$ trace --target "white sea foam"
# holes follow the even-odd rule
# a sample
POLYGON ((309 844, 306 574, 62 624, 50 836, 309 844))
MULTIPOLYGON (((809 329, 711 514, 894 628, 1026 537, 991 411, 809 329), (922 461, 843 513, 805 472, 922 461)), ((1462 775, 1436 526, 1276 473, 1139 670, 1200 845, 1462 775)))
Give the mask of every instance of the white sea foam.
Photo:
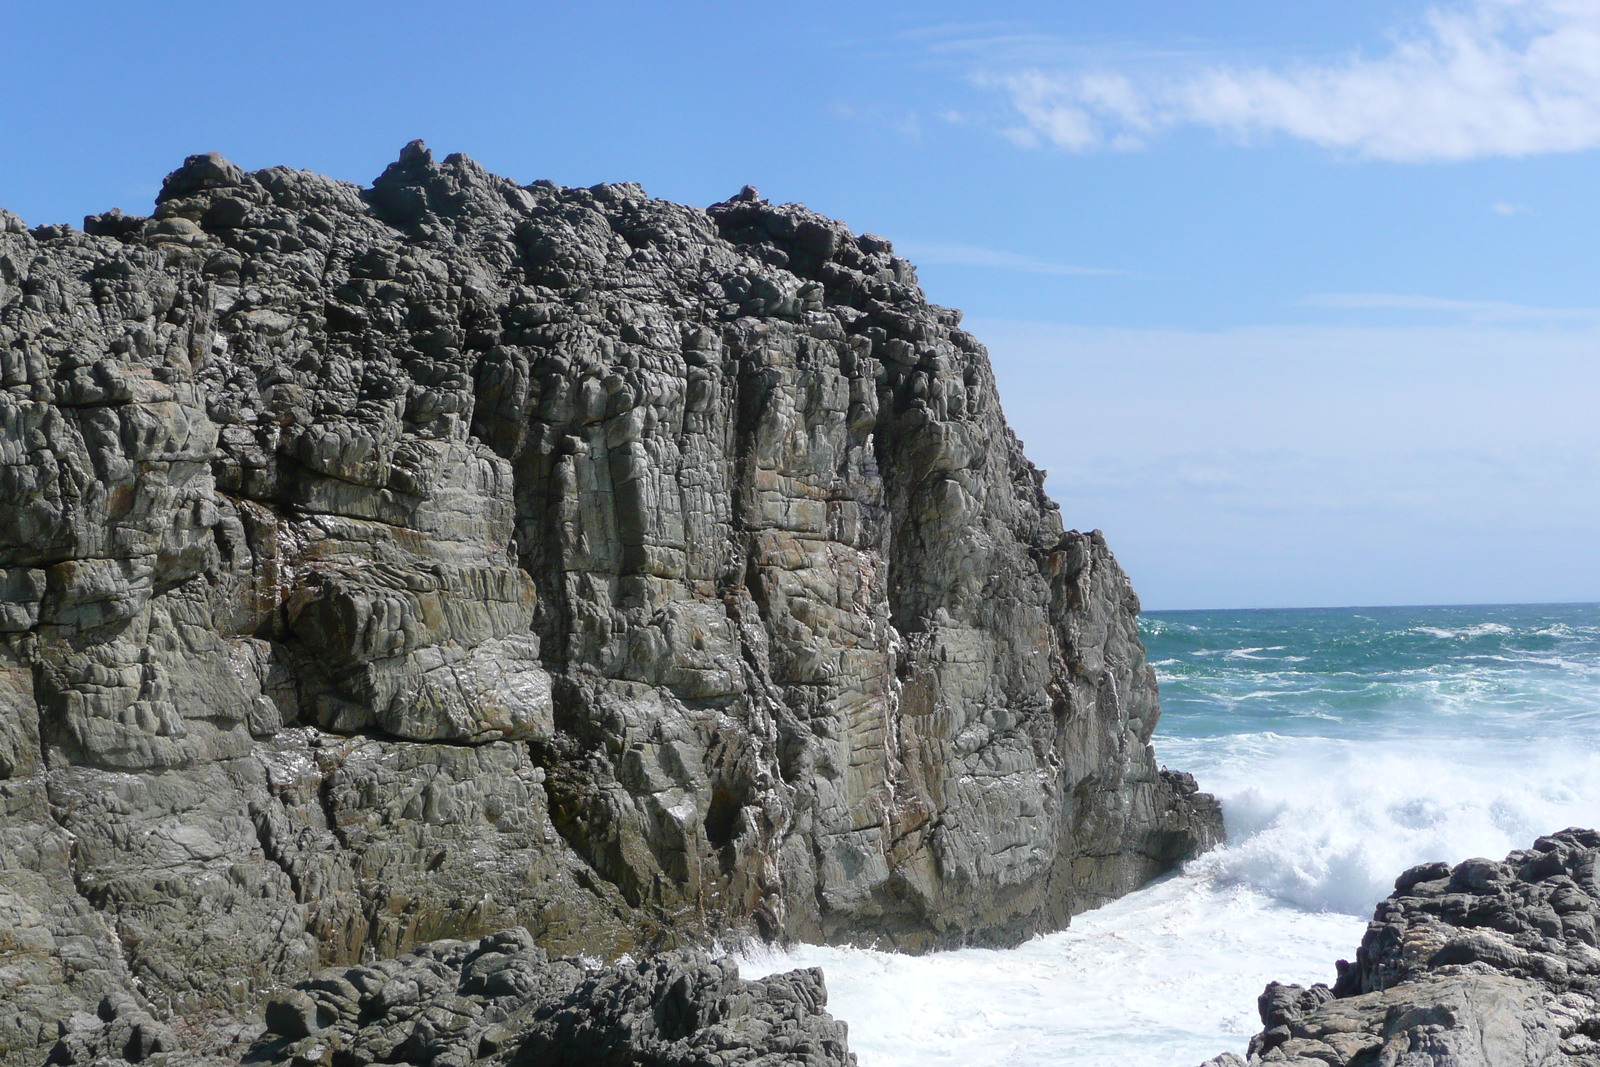
POLYGON ((1255 653, 1285 650, 1286 646, 1280 645, 1273 646, 1264 646, 1246 647, 1230 650, 1226 654, 1226 658, 1232 659, 1261 660, 1270 659, 1274 657, 1264 657, 1255 655, 1255 653))
POLYGON ((1571 637, 1580 633, 1587 634, 1595 633, 1593 628, 1584 627, 1576 629, 1563 623, 1555 623, 1533 630, 1530 632, 1537 636, 1571 637))
POLYGON ((1498 623, 1482 623, 1456 628, 1451 628, 1428 626, 1413 627, 1409 632, 1445 639, 1459 639, 1493 635, 1508 635, 1514 632, 1511 627, 1498 623))
POLYGON ((1194 873, 1224 885, 1241 885, 1300 908, 1364 915, 1392 888, 1392 879, 1406 867, 1429 860, 1501 855, 1555 829, 1600 821, 1600 752, 1573 739, 1549 742, 1461 739, 1402 745, 1320 738, 1234 738, 1212 743, 1210 753, 1192 752, 1186 763, 1178 753, 1193 743, 1175 742, 1164 748, 1165 758, 1193 770, 1223 802, 1232 844, 1196 861, 1194 873))
POLYGON ((1170 1067, 1197 1063, 1229 1048, 1242 1052, 1250 1034, 1259 1029, 1254 1000, 1268 980, 1332 981, 1332 959, 1352 953, 1365 924, 1349 915, 1303 913, 1242 887, 1220 887, 1201 878, 1179 876, 1080 917, 1066 931, 1037 938, 1009 952, 974 948, 915 957, 862 949, 801 946, 789 952, 755 951, 741 958, 741 971, 749 978, 801 966, 823 966, 829 990, 829 1009, 850 1025, 850 1043, 864 1067, 909 1067, 920 1063, 964 1065, 1170 1067))

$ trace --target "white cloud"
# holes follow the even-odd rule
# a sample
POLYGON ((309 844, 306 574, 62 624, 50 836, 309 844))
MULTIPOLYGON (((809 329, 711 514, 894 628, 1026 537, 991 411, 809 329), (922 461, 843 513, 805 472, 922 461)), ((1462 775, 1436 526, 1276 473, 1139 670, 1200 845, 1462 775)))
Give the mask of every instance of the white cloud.
POLYGON ((1465 4, 1431 9, 1421 24, 1398 36, 1384 55, 1354 55, 1336 62, 1243 67, 1215 64, 1179 70, 1139 66, 1137 70, 1041 67, 984 74, 979 83, 1003 90, 1021 122, 1005 131, 1019 145, 1048 144, 1075 151, 1136 147, 1161 131, 1187 125, 1213 128, 1246 140, 1277 133, 1366 157, 1403 161, 1450 160, 1582 150, 1600 145, 1600 0, 1469 0, 1465 4))
POLYGON ((1381 310, 1426 312, 1461 315, 1474 322, 1555 322, 1600 323, 1600 308, 1563 308, 1521 304, 1499 301, 1474 301, 1402 294, 1384 294, 1334 293, 1313 295, 1298 301, 1299 306, 1359 310, 1381 310))
POLYGON ((1508 202, 1498 202, 1490 206, 1491 210, 1498 214, 1509 216, 1524 214, 1531 214, 1532 210, 1528 205, 1508 202))
POLYGON ((989 268, 1039 274, 1084 276, 1105 275, 1125 275, 1130 272, 1111 269, 1078 266, 1037 259, 1015 253, 969 245, 896 240, 895 249, 898 254, 919 265, 944 265, 989 268))

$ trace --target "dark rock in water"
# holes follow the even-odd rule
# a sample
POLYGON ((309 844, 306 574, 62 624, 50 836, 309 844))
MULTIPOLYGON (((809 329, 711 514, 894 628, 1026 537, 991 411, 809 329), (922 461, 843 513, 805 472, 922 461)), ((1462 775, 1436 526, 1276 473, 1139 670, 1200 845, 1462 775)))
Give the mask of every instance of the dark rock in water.
MULTIPOLYGON (((1412 868, 1396 880, 1396 892, 1378 906, 1353 963, 1340 961, 1337 985, 1303 988, 1270 983, 1259 1002, 1264 1031, 1251 1040, 1249 1063, 1333 1067, 1543 1067, 1600 1064, 1600 951, 1596 947, 1596 923, 1600 916, 1600 832, 1570 829, 1537 840, 1531 850, 1513 852, 1502 862, 1472 858, 1453 867, 1437 862, 1412 868)), ((1236 1057, 1210 1060, 1215 1067, 1246 1064, 1236 1057)))
POLYGON ((1265 1026, 1269 1029, 1286 1025, 1334 997, 1334 993, 1325 986, 1317 985, 1308 990, 1300 986, 1271 982, 1258 999, 1258 1012, 1265 1026))
MULTIPOLYGON (((907 947, 1013 942, 1135 887, 1221 836, 1217 806, 1185 776, 1159 773, 1149 746, 1160 706, 1135 623, 1139 603, 1100 534, 1068 531, 1003 419, 986 354, 951 310, 930 306, 888 242, 748 190, 705 211, 649 199, 636 185, 521 186, 414 142, 367 190, 280 166, 248 174, 215 154, 190 157, 166 182, 150 218, 105 212, 74 231, 0 215, 0 883, 0 1064, 32 1063, 67 1040, 60 1019, 127 1019, 127 1046, 154 1054, 167 1021, 244 1015, 316 970, 519 926, 550 951, 613 957, 735 933, 907 947)), ((277 1022, 314 1026, 282 1000, 277 1022)))

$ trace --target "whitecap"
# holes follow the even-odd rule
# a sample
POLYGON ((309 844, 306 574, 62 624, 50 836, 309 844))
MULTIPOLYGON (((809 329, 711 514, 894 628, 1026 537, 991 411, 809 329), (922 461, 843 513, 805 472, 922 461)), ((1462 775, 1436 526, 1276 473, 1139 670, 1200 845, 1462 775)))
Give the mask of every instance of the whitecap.
POLYGON ((1458 639, 1492 635, 1508 635, 1515 632, 1511 627, 1504 624, 1488 622, 1475 624, 1459 628, 1447 628, 1428 626, 1413 627, 1405 632, 1430 636, 1442 639, 1458 639))

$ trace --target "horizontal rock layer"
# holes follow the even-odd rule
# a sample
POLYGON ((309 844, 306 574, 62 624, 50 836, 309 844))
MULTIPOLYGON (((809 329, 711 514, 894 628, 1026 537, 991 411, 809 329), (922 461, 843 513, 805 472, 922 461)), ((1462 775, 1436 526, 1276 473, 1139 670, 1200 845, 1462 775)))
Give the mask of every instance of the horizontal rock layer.
POLYGON ((195 156, 166 180, 153 217, 98 214, 81 231, 0 216, 0 924, 0 1063, 37 1062, 68 1014, 126 1002, 158 1019, 240 1012, 319 968, 390 955, 427 941, 522 926, 549 950, 613 956, 726 933, 922 947, 1014 941, 1138 885, 1221 834, 1216 805, 1185 776, 1158 772, 1148 743, 1160 710, 1135 624, 1138 602, 1100 535, 1068 532, 1002 417, 987 356, 953 311, 926 304, 911 268, 885 241, 751 191, 704 211, 649 199, 635 186, 521 186, 414 144, 368 189, 281 167, 246 174, 218 156, 195 156))
POLYGON ((1479 858, 1455 865, 1431 863, 1412 868, 1397 878, 1395 892, 1378 906, 1353 963, 1340 960, 1336 985, 1304 987, 1271 983, 1259 1000, 1265 1030, 1252 1040, 1248 1062, 1230 1054, 1209 1062, 1215 1067, 1273 1065, 1288 1067, 1596 1067, 1600 1062, 1600 832, 1572 829, 1536 840, 1531 850, 1513 852, 1502 862, 1479 858))

